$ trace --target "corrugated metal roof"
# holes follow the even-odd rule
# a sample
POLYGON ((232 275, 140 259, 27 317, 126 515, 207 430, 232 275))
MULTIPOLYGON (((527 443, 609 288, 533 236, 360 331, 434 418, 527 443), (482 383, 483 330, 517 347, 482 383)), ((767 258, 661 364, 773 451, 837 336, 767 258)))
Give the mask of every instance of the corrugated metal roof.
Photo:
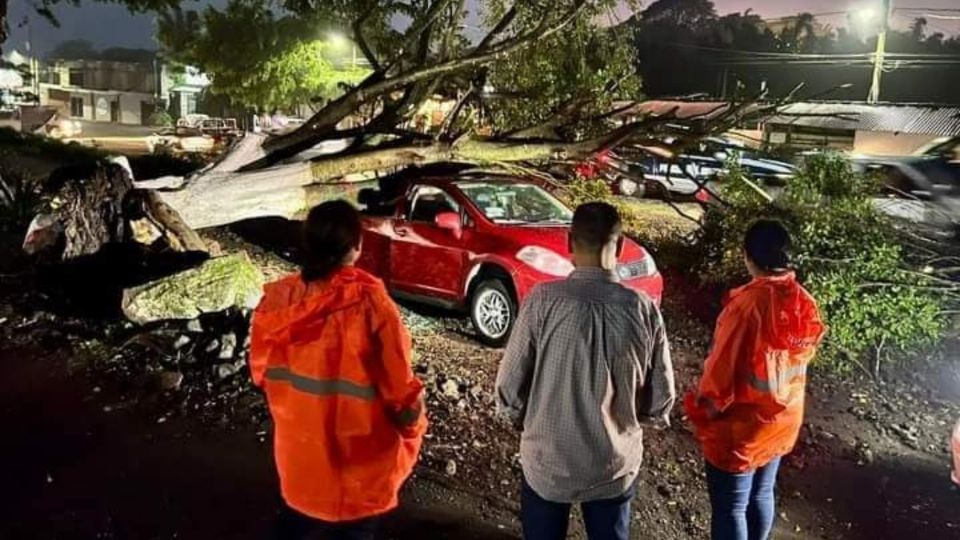
MULTIPOLYGON (((647 115, 662 116, 675 111, 676 118, 681 120, 690 118, 707 119, 712 118, 726 111, 729 107, 728 103, 720 101, 693 101, 671 100, 652 100, 640 103, 620 114, 625 115, 633 115, 640 116, 647 115)), ((613 104, 615 108, 621 108, 630 104, 622 102, 613 104)))
POLYGON ((870 105, 862 103, 838 103, 794 103, 785 107, 776 115, 764 121, 769 124, 783 124, 809 127, 922 134, 949 136, 960 136, 960 108, 931 105, 900 105, 888 104, 870 105))

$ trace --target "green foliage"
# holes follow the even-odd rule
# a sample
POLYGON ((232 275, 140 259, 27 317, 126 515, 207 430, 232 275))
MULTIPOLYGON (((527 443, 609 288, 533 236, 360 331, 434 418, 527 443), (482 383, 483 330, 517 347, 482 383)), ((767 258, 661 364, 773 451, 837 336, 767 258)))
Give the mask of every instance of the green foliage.
POLYGON ((353 66, 351 45, 337 46, 322 40, 322 27, 315 20, 288 16, 278 18, 267 3, 259 0, 231 0, 223 10, 208 7, 202 13, 177 11, 165 13, 158 22, 158 38, 167 56, 181 64, 195 66, 212 78, 211 93, 225 97, 235 106, 252 108, 261 111, 272 111, 334 98, 342 93, 341 85, 358 83, 370 73, 367 69, 353 66))
POLYGON ((624 232, 634 238, 644 238, 644 223, 634 207, 622 200, 614 196, 608 184, 601 180, 578 178, 564 186, 564 190, 557 195, 571 208, 575 208, 581 204, 592 202, 605 202, 616 207, 621 217, 624 232))
POLYGON ((541 124, 563 105, 574 104, 570 113, 575 121, 571 127, 577 134, 589 134, 601 128, 603 124, 591 120, 609 109, 614 100, 639 100, 641 96, 641 81, 635 65, 636 51, 623 28, 598 25, 596 19, 607 17, 608 2, 591 2, 574 22, 546 39, 539 40, 518 54, 511 55, 491 65, 488 80, 497 94, 510 97, 492 100, 490 108, 495 131, 502 132, 541 124))
POLYGON ((808 160, 798 175, 774 204, 769 204, 745 183, 742 171, 734 168, 725 179, 722 196, 730 207, 712 207, 707 212, 696 242, 699 274, 708 282, 732 284, 743 282, 747 277, 741 249, 743 235, 751 223, 762 216, 780 219, 792 230, 794 241, 793 259, 799 275, 818 302, 830 328, 821 356, 833 368, 843 371, 851 369, 869 356, 876 362, 874 370, 879 371, 880 360, 890 351, 901 351, 929 344, 941 335, 943 299, 933 291, 923 273, 905 265, 903 248, 892 225, 872 204, 871 197, 878 189, 876 179, 854 173, 847 161, 840 156, 818 156, 808 160))
POLYGON ((147 125, 158 127, 169 127, 173 125, 173 118, 167 111, 161 110, 156 110, 147 118, 147 125))

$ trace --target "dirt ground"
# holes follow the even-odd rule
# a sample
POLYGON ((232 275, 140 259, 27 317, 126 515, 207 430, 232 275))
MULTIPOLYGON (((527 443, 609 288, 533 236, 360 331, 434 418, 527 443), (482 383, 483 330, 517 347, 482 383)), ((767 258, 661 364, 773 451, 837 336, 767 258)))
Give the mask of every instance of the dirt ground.
MULTIPOLYGON (((68 313, 58 293, 43 292, 32 273, 22 273, 16 256, 0 261, 0 355, 6 389, 0 395, 4 432, 0 455, 9 470, 0 505, 0 539, 121 538, 262 538, 278 507, 276 480, 270 453, 270 426, 261 395, 250 388, 245 371, 224 376, 202 351, 227 328, 245 324, 243 312, 205 319, 200 333, 175 324, 140 329, 113 316, 68 313)), ((960 539, 960 492, 950 484, 947 437, 960 412, 960 365, 953 346, 943 346, 919 374, 892 373, 884 385, 858 378, 842 383, 815 372, 808 389, 808 419, 797 450, 785 462, 780 483, 776 539, 960 539)), ((478 346, 466 321, 454 315, 403 308, 416 344, 415 370, 426 382, 431 428, 418 471, 405 490, 403 507, 385 523, 382 538, 443 538, 484 539, 517 538, 518 480, 517 436, 494 416, 492 388, 500 352, 478 346)), ((670 428, 646 434, 647 457, 634 506, 634 537, 664 539, 706 538, 709 516, 701 460, 678 406, 670 428)), ((690 314, 681 278, 668 275, 664 312, 671 335, 679 390, 685 393, 699 374, 711 328, 690 314)), ((210 236, 228 251, 244 248, 271 277, 289 271, 290 263, 221 230, 210 236)), ((582 538, 582 530, 575 526, 570 537, 582 538)))

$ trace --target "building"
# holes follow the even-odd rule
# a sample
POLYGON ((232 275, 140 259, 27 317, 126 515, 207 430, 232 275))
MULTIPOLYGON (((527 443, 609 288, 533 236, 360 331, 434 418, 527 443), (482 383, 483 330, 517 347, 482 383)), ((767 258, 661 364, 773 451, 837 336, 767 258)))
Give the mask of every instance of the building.
POLYGON ((910 155, 940 138, 960 136, 960 107, 923 104, 881 104, 873 105, 855 102, 798 102, 786 106, 775 115, 763 121, 763 140, 768 145, 783 145, 795 148, 832 148, 870 155, 910 155))
POLYGON ((98 60, 66 60, 54 61, 40 70, 39 96, 41 105, 55 108, 61 116, 92 122, 103 122, 132 125, 146 125, 156 110, 166 110, 174 103, 174 117, 194 112, 196 108, 196 97, 209 82, 201 75, 189 69, 183 74, 175 73, 158 58, 145 62, 129 62, 98 60))
MULTIPOLYGON (((925 104, 868 104, 861 102, 796 102, 780 108, 775 114, 764 116, 747 114, 745 120, 728 134, 738 136, 749 145, 762 145, 766 147, 787 147, 798 150, 820 148, 828 148, 871 155, 909 155, 944 137, 960 137, 960 107, 925 104)), ((731 104, 720 101, 687 100, 654 100, 640 103, 622 113, 624 122, 650 115, 669 116, 685 123, 710 121, 728 111, 731 104)), ((760 107, 753 106, 754 113, 760 107)))

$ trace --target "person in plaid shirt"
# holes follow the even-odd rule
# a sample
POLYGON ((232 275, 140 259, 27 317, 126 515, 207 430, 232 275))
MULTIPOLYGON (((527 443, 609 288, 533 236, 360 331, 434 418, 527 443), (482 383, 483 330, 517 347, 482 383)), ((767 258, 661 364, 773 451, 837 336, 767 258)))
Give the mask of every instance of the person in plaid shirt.
POLYGON ((543 284, 534 289, 522 306, 499 368, 496 386, 499 412, 522 431, 520 452, 523 475, 521 518, 525 540, 560 540, 566 538, 571 504, 581 503, 586 530, 591 540, 628 540, 630 522, 630 506, 643 454, 643 425, 652 419, 667 423, 675 398, 674 378, 666 332, 659 309, 651 299, 618 283, 614 270, 622 244, 621 221, 616 209, 606 203, 589 203, 576 208, 570 234, 570 247, 576 269, 567 279, 543 284))

